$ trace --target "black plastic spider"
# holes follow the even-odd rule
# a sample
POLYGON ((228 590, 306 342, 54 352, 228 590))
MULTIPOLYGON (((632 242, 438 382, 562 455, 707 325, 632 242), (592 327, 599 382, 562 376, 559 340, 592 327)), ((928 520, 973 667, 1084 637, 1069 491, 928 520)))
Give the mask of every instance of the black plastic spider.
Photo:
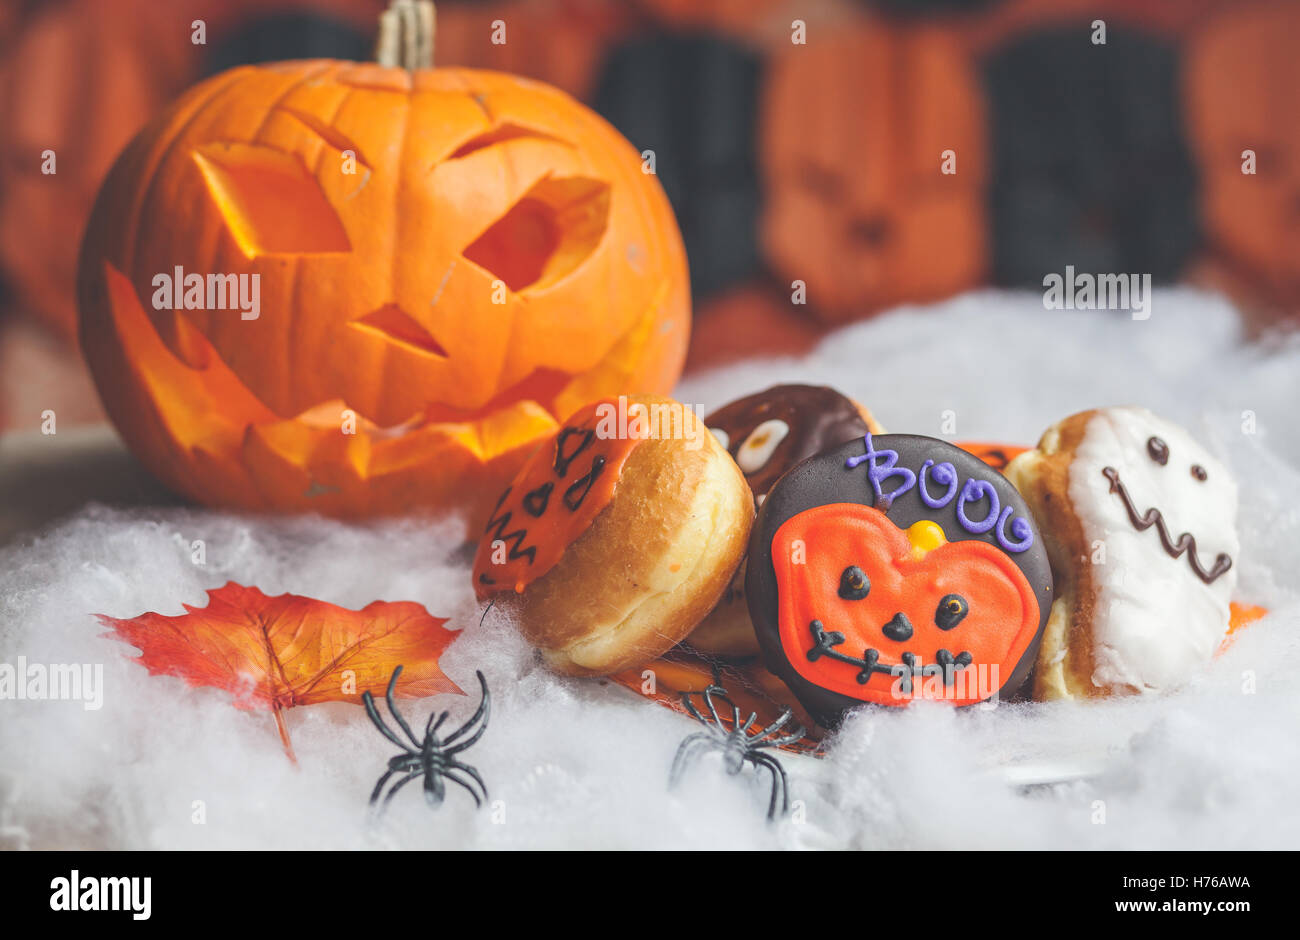
POLYGON ((394 671, 387 688, 386 699, 391 714, 414 747, 409 746, 384 722, 369 691, 363 693, 362 698, 368 716, 382 734, 405 751, 388 761, 388 770, 376 783, 368 804, 374 808, 384 787, 394 774, 405 774, 388 790, 381 812, 403 786, 420 776, 424 776, 424 792, 426 803, 433 808, 440 806, 446 795, 446 780, 451 780, 468 790, 479 808, 488 797, 488 791, 481 777, 475 768, 458 760, 455 756, 477 742, 487 729, 490 710, 490 695, 483 673, 476 672, 482 691, 482 699, 475 714, 458 729, 441 740, 436 733, 450 713, 430 713, 423 740, 417 739, 406 721, 397 709, 394 700, 394 688, 403 668, 399 664, 394 671), (477 723, 477 728, 469 737, 465 737, 477 723), (474 785, 482 791, 482 800, 474 785))
POLYGON ((739 710, 721 686, 709 685, 703 695, 712 720, 705 718, 696 707, 688 694, 683 694, 683 703, 692 716, 705 725, 707 730, 689 735, 679 744, 670 773, 670 786, 676 786, 691 759, 706 751, 714 750, 722 752, 724 770, 731 775, 738 775, 746 762, 768 769, 772 776, 772 788, 767 817, 774 820, 779 796, 782 816, 789 811, 788 780, 779 759, 770 754, 762 753, 762 749, 791 743, 804 737, 805 731, 801 726, 783 736, 771 737, 789 722, 793 711, 788 707, 768 726, 749 733, 758 715, 754 711, 742 725, 739 710), (721 697, 731 706, 732 720, 729 728, 720 717, 713 696, 721 697))

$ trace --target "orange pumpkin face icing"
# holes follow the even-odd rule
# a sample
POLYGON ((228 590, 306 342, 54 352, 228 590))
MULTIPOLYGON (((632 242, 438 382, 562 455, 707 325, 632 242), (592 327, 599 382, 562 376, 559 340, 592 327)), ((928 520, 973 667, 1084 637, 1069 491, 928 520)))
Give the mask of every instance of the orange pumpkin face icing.
POLYGON ((745 594, 768 669, 782 678, 820 724, 833 727, 847 709, 865 703, 900 707, 916 699, 937 699, 961 706, 1016 693, 1029 674, 1052 601, 1052 578, 1045 547, 1027 505, 1008 481, 984 460, 947 442, 917 435, 870 435, 818 454, 789 470, 767 494, 751 536, 745 594))
MULTIPOLYGON (((554 567, 567 547, 585 531, 600 512, 610 501, 628 456, 644 438, 634 421, 611 435, 608 414, 618 406, 611 400, 593 403, 572 416, 556 434, 538 448, 497 502, 478 547, 473 572, 476 593, 481 600, 503 590, 523 591, 526 586, 554 567)), ((628 406, 629 415, 636 404, 628 406)))
POLYGON ((806 510, 783 523, 772 544, 779 601, 779 640, 790 663, 803 678, 840 695, 881 704, 904 704, 914 698, 941 698, 962 706, 986 699, 1000 688, 1002 669, 1012 670, 1038 632, 1038 602, 1025 576, 1001 549, 976 540, 949 542, 937 523, 922 520, 903 531, 875 508, 853 504, 834 504, 806 510))

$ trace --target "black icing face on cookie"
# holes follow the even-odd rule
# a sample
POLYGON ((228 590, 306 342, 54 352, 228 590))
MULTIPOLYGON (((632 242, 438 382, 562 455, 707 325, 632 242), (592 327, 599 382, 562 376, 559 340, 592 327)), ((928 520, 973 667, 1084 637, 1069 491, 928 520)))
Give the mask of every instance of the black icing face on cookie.
POLYGON ((795 464, 828 448, 863 435, 870 431, 856 403, 831 388, 805 385, 779 385, 725 405, 707 417, 705 423, 737 462, 759 503, 783 473, 795 464))
POLYGON ((846 708, 859 704, 904 705, 919 697, 966 705, 1018 690, 1030 670, 1052 601, 1052 580, 1046 552, 1024 501, 1004 477, 972 455, 942 441, 915 435, 867 435, 802 462, 781 479, 765 500, 751 538, 746 590, 751 617, 770 670, 780 675, 819 722, 832 726, 846 708))

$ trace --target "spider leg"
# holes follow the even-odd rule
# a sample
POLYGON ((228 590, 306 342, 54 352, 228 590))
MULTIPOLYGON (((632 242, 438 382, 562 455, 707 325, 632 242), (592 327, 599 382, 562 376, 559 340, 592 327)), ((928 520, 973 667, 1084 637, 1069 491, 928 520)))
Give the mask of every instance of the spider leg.
POLYGON ((788 787, 788 779, 784 770, 779 761, 767 754, 746 754, 746 759, 758 766, 766 767, 772 773, 772 792, 769 802, 768 819, 773 821, 776 817, 776 810, 778 794, 781 798, 781 816, 786 815, 789 810, 788 787))
POLYGON ((704 745, 707 750, 715 741, 714 735, 709 732, 698 732, 684 738, 676 752, 670 771, 669 782, 670 787, 675 786, 679 781, 690 761, 700 749, 699 745, 704 745))
POLYGON ((765 728, 760 730, 752 739, 754 742, 759 741, 768 736, 774 734, 790 721, 793 713, 791 709, 787 707, 782 712, 772 723, 765 728))
POLYGON ((417 750, 423 746, 421 740, 415 737, 411 728, 396 707, 394 693, 397 680, 403 668, 399 664, 394 670, 386 692, 386 700, 390 711, 400 727, 411 741, 417 750))
POLYGON ((397 771, 391 768, 381 776, 372 791, 369 801, 369 805, 373 808, 377 802, 385 785, 389 780, 397 771))
POLYGON ((778 747, 799 741, 805 736, 805 732, 803 728, 798 728, 787 735, 777 738, 764 741, 757 743, 751 742, 750 746, 754 749, 772 747, 778 747))
POLYGON ((458 729, 447 736, 444 744, 449 745, 461 738, 476 722, 482 722, 476 732, 468 739, 459 743, 451 752, 455 753, 467 748, 478 740, 486 730, 490 717, 490 693, 484 677, 481 671, 475 671, 481 687, 481 699, 480 704, 473 716, 458 729))
POLYGON ((487 729, 487 715, 474 733, 469 737, 456 741, 457 737, 464 732, 465 728, 459 729, 443 742, 445 746, 454 741, 454 745, 444 748, 444 753, 451 754, 459 753, 469 748, 483 736, 487 729))
POLYGON ((440 715, 436 711, 430 713, 429 717, 426 723, 425 736, 426 740, 436 733, 438 729, 449 715, 449 712, 443 711, 440 715), (435 718, 437 719, 435 724, 435 718))
POLYGON ((691 699, 689 693, 682 693, 682 702, 690 714, 697 720, 703 724, 708 725, 708 722, 699 711, 691 699))
MULTIPOLYGON (((752 712, 743 725, 738 728, 742 732, 748 732, 749 728, 753 725, 757 717, 757 712, 752 712)), ((739 716, 737 712, 737 719, 739 716)))
POLYGON ((484 800, 488 800, 488 790, 482 778, 476 769, 469 765, 453 759, 448 762, 449 768, 461 771, 469 775, 478 785, 482 791, 484 800))
POLYGON ((703 694, 707 705, 715 722, 720 729, 725 727, 722 720, 719 716, 717 708, 713 701, 713 695, 717 694, 726 701, 730 703, 726 696, 726 690, 720 686, 710 685, 705 689, 703 694))
MULTIPOLYGON (((475 800, 476 807, 481 808, 482 802, 477 791, 469 781, 461 778, 455 770, 448 769, 445 773, 446 778, 458 784, 467 790, 475 800)), ((484 791, 484 799, 487 795, 485 789, 484 791)))
POLYGON ((411 748, 404 742, 387 726, 374 703, 372 694, 368 690, 362 694, 363 704, 370 720, 385 737, 408 753, 412 752, 411 748))
POLYGON ((423 769, 416 769, 400 779, 391 787, 383 801, 383 807, 385 810, 398 791, 408 783, 420 776, 424 773, 423 769))

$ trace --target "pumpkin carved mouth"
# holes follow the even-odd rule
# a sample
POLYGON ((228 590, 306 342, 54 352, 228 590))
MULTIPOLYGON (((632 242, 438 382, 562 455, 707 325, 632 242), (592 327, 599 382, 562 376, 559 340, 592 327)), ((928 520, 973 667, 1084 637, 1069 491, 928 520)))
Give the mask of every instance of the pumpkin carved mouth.
MULTIPOLYGON (((516 387, 506 389, 480 408, 461 412, 432 406, 396 425, 382 426, 355 411, 342 398, 320 403, 285 419, 257 398, 219 356, 213 346, 178 313, 171 327, 175 349, 165 343, 126 277, 111 265, 104 267, 115 330, 136 383, 147 393, 173 448, 191 452, 205 462, 224 460, 240 463, 257 486, 271 489, 294 477, 293 490, 317 504, 345 493, 349 484, 396 473, 423 462, 423 446, 439 439, 453 443, 469 457, 487 465, 511 452, 511 437, 497 432, 507 421, 526 428, 529 438, 541 437, 558 427, 557 415, 580 402, 570 388, 577 377, 552 370, 537 370, 516 387), (355 430, 345 439, 346 461, 337 463, 340 424, 349 413, 354 414, 355 430), (352 480, 340 479, 340 469, 352 480)), ((379 332, 395 344, 415 347, 425 355, 446 358, 447 352, 394 304, 351 322, 355 328, 379 332)), ((657 318, 654 306, 616 343, 595 371, 609 375, 626 369, 629 352, 643 344, 657 318)))

